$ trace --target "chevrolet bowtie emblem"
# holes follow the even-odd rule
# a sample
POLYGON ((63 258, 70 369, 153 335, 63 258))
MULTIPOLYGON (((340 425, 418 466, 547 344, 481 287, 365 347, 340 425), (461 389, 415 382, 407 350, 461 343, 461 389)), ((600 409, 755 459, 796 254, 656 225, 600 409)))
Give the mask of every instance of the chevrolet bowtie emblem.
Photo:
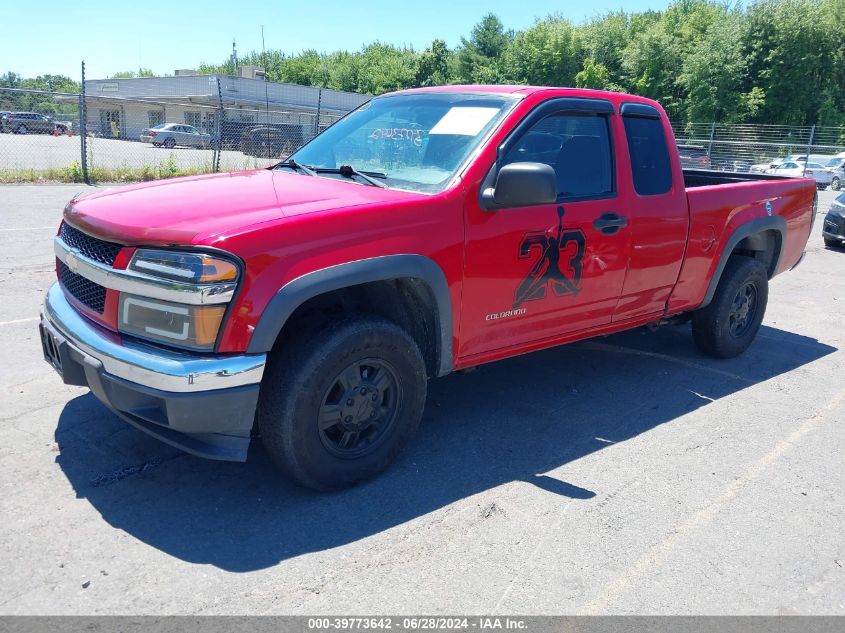
POLYGON ((76 255, 72 252, 67 252, 65 263, 71 271, 76 272, 79 267, 79 261, 76 255))

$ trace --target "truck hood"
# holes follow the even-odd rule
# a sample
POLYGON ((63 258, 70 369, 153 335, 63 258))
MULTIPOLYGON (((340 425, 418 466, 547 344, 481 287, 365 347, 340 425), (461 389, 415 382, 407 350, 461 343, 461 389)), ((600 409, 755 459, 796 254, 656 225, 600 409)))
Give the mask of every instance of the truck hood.
POLYGON ((158 181, 102 190, 75 199, 65 208, 65 217, 70 223, 98 237, 127 244, 163 245, 201 243, 236 232, 252 225, 303 214, 372 204, 389 203, 422 196, 416 193, 356 184, 351 181, 309 176, 290 172, 260 169, 249 171, 206 175, 158 181))

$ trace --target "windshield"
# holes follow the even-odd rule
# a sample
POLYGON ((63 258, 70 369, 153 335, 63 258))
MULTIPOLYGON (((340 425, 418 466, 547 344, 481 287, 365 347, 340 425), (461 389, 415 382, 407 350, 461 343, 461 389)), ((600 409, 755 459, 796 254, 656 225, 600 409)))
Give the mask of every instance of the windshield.
POLYGON ((329 128, 291 156, 295 162, 316 169, 337 169, 347 165, 361 172, 377 175, 389 187, 424 192, 439 192, 445 187, 471 153, 517 101, 516 96, 457 93, 432 93, 388 96, 374 99, 329 128))
POLYGON ((826 163, 826 167, 831 168, 833 168, 838 167, 841 163, 845 162, 845 158, 834 158, 830 160, 826 163))

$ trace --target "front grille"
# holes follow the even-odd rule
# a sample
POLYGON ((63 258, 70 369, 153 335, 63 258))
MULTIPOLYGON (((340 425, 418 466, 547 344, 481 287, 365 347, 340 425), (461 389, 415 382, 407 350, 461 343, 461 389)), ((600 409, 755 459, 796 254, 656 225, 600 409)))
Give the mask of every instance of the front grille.
POLYGON ((109 266, 112 266, 117 255, 122 248, 120 244, 113 243, 93 237, 77 229, 65 222, 61 224, 60 237, 68 246, 78 249, 80 253, 89 258, 109 266))
POLYGON ((59 261, 59 279, 62 284, 71 295, 85 306, 98 313, 103 314, 106 295, 106 288, 74 272, 63 262, 59 261))

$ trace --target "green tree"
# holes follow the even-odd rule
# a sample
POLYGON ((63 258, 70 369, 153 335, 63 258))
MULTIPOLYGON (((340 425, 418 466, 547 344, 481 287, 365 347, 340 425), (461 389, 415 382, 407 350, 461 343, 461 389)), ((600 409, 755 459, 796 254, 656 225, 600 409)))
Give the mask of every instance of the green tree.
POLYGON ((806 125, 816 122, 825 103, 844 90, 836 71, 837 50, 841 56, 843 32, 837 29, 836 23, 828 13, 825 3, 814 0, 767 0, 750 6, 747 15, 748 26, 745 42, 745 54, 748 60, 748 71, 747 87, 758 87, 767 95, 757 117, 759 121, 776 121, 787 124, 806 125))
POLYGON ((417 73, 416 55, 411 49, 400 49, 393 46, 376 42, 367 46, 361 51, 358 63, 358 91, 367 94, 377 95, 388 91, 406 88, 414 86, 417 73))
POLYGON ((461 44, 457 53, 457 68, 459 81, 469 83, 499 83, 502 77, 501 58, 513 38, 513 32, 505 29, 500 19, 495 15, 491 13, 484 16, 481 21, 473 27, 469 40, 461 37, 461 44))
POLYGON ((11 71, 7 71, 4 75, 0 76, 0 87, 15 88, 19 87, 19 85, 22 79, 20 75, 11 71))
POLYGON ((57 92, 79 92, 80 88, 79 83, 68 77, 63 75, 46 74, 40 75, 34 78, 20 80, 17 87, 24 88, 57 92))
POLYGON ((452 55, 447 46, 445 41, 441 39, 435 39, 429 48, 419 55, 415 84, 419 86, 432 86, 443 85, 451 83, 452 78, 450 68, 450 59, 452 55))
POLYGON ((743 55, 743 44, 744 32, 741 13, 735 12, 713 22, 699 38, 699 44, 686 55, 678 81, 686 93, 684 101, 686 119, 692 121, 706 121, 715 120, 731 122, 744 120, 750 111, 759 109, 760 92, 754 93, 754 97, 743 99, 742 84, 747 70, 746 61, 743 55))
POLYGON ((141 68, 137 71, 121 71, 113 74, 108 78, 115 79, 122 79, 144 77, 151 77, 156 76, 151 69, 145 68, 141 68))
MULTIPOLYGON (((625 85, 622 52, 630 41, 631 35, 631 17, 625 13, 621 11, 609 13, 597 18, 581 27, 581 39, 586 57, 607 70, 608 76, 606 86, 619 90, 625 90, 625 85)), ((585 65, 583 70, 587 70, 585 61, 585 65)))
POLYGON ((575 85, 580 88, 601 89, 611 89, 610 75, 609 71, 603 64, 596 62, 591 58, 587 58, 584 62, 583 69, 576 74, 575 79, 575 85))
POLYGON ((676 79, 681 73, 680 53, 677 43, 671 35, 666 32, 662 23, 655 22, 636 34, 622 52, 622 65, 626 76, 626 84, 633 92, 659 101, 673 116, 679 112, 679 96, 676 91, 676 79))
POLYGON ((532 27, 516 34, 515 38, 508 44, 503 56, 503 73, 506 80, 534 85, 571 86, 575 84, 575 77, 581 67, 582 52, 576 30, 568 20, 557 16, 553 16, 536 22, 532 27))

